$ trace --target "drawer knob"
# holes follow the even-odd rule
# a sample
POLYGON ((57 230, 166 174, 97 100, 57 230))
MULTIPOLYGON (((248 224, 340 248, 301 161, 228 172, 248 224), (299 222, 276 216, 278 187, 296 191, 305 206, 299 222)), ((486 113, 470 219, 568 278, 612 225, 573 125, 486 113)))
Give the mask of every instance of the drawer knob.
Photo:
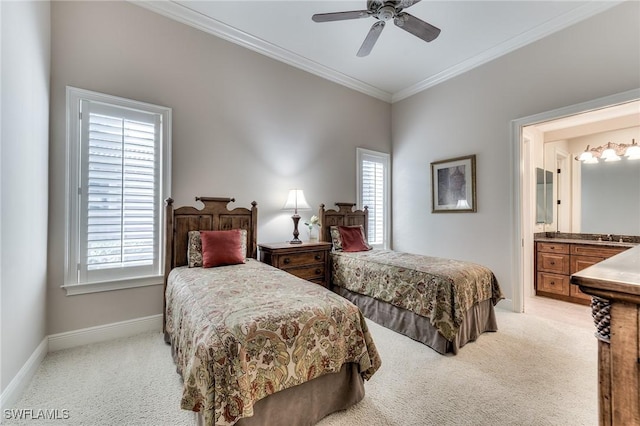
POLYGON ((320 270, 319 268, 315 270, 316 275, 317 274, 320 274, 322 272, 321 269, 320 270))
POLYGON ((318 254, 315 255, 315 260, 321 260, 322 257, 318 254))
POLYGON ((555 285, 555 281, 550 281, 550 285, 555 285))
POLYGON ((290 262, 290 258, 286 258, 283 260, 284 264, 289 264, 290 262))
POLYGON ((555 265, 555 262, 554 261, 550 261, 550 265, 555 265))

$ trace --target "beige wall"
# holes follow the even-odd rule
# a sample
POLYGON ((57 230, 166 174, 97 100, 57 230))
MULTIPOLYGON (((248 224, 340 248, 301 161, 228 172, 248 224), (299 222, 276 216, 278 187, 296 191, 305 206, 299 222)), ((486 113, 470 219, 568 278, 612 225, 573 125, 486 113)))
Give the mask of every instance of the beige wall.
POLYGON ((356 200, 356 146, 390 153, 391 127, 391 105, 335 84, 128 3, 114 2, 56 2, 52 2, 52 39, 50 199, 48 333, 52 334, 162 313, 162 288, 157 286, 68 297, 62 289, 64 253, 65 86, 69 85, 173 108, 173 137, 172 194, 177 206, 193 203, 194 195, 235 196, 237 206, 248 206, 253 199, 259 203, 259 242, 283 241, 291 238, 292 227, 291 214, 280 211, 289 188, 302 187, 314 211, 300 213, 304 220, 314 213, 319 203, 356 200))
POLYGON ((640 2, 632 1, 623 4, 393 105, 393 221, 394 249, 476 261, 490 267, 496 274, 507 297, 512 297, 514 286, 522 284, 512 281, 512 269, 518 262, 511 250, 514 244, 514 205, 512 183, 520 169, 512 157, 513 148, 510 137, 511 121, 517 119, 640 87, 640 2), (431 214, 429 163, 433 161, 469 154, 477 154, 477 184, 478 212, 474 214, 431 214))
MULTIPOLYGON (((1 29, 0 33, 1 47, 1 160, 0 269, 1 319, 0 323, 1 347, 1 387, 2 393, 46 336, 45 324, 48 190, 48 148, 49 114, 50 7, 48 2, 0 2, 1 29)), ((3 399, 3 404, 12 402, 3 399)))

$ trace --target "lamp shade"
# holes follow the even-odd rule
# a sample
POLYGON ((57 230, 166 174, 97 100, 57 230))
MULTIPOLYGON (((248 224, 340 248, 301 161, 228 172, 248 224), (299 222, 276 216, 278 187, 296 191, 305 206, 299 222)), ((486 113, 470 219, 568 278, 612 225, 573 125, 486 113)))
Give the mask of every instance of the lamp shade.
POLYGON ((610 142, 609 142, 606 149, 602 152, 601 157, 603 159, 606 161, 619 161, 620 159, 621 158, 617 155, 616 150, 612 147, 612 143, 610 142))
POLYGON ((287 199, 282 209, 283 210, 293 210, 297 213, 297 210, 310 210, 311 208, 307 202, 302 189, 290 189, 287 199))
POLYGON ((582 152, 578 159, 580 161, 587 161, 592 159, 593 158, 594 158, 592 153, 591 153, 589 149, 589 145, 588 144, 584 152, 582 152))

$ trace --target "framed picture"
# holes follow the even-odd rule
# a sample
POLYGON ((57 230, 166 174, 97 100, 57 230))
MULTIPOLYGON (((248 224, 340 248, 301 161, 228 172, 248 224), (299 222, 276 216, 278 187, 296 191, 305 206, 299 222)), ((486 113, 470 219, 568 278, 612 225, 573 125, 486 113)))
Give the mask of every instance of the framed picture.
POLYGON ((475 155, 468 156, 433 162, 431 164, 432 200, 432 213, 459 212, 477 212, 476 197, 476 183, 475 166, 476 160, 475 155))

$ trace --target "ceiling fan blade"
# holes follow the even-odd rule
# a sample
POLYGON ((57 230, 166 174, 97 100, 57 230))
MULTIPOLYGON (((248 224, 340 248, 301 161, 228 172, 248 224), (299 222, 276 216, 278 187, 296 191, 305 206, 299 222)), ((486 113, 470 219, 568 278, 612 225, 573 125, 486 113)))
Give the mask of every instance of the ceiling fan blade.
POLYGON ((371 12, 367 10, 361 10, 359 11, 351 11, 328 13, 314 14, 311 19, 315 22, 325 22, 346 20, 355 19, 366 18, 371 16, 371 12))
POLYGON ((416 36, 428 42, 429 42, 437 38, 441 31, 440 29, 413 16, 407 13, 404 12, 397 14, 394 20, 395 25, 416 36))
POLYGON ((357 53, 357 57, 362 57, 366 56, 370 53, 382 31, 385 25, 385 21, 379 21, 374 23, 357 53))
POLYGON ((400 0, 399 3, 399 5, 402 9, 407 8, 421 1, 422 0, 400 0))

